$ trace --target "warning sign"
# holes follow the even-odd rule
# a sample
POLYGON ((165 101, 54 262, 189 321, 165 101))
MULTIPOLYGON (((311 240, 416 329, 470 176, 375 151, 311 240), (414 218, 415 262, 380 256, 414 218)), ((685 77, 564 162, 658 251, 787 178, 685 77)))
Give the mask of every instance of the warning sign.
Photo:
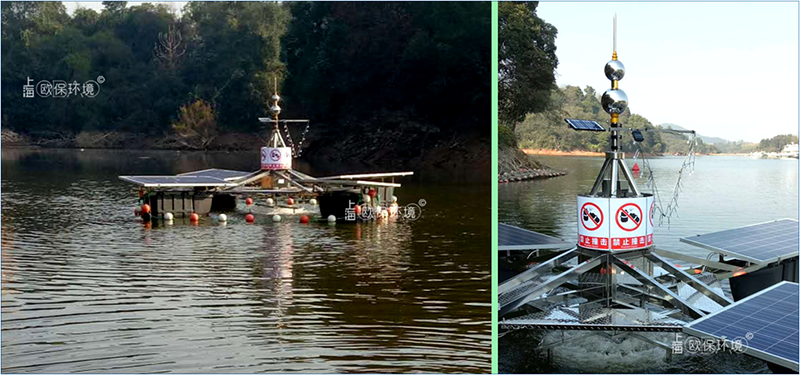
POLYGON ((602 210, 595 204, 590 202, 586 202, 581 208, 581 222, 584 227, 585 228, 590 231, 594 231, 598 229, 602 224, 604 219, 602 210))
POLYGON ((649 208, 649 221, 646 230, 646 242, 647 246, 653 245, 654 220, 655 212, 655 201, 654 196, 648 195, 646 198, 647 205, 649 208))
POLYGON ((622 229, 629 232, 637 230, 641 225, 643 220, 642 209, 634 203, 630 203, 622 206, 617 210, 615 217, 617 221, 617 225, 622 229))
POLYGON ((611 210, 614 214, 614 218, 610 229, 610 250, 632 250, 646 248, 648 245, 647 225, 649 221, 644 215, 646 211, 643 208, 649 203, 645 197, 639 198, 614 198, 610 199, 610 206, 611 210))
POLYGON ((590 249, 603 250, 608 250, 610 241, 609 236, 610 224, 608 223, 609 213, 609 200, 605 198, 601 198, 578 196, 577 199, 578 231, 578 238, 579 246, 590 249))

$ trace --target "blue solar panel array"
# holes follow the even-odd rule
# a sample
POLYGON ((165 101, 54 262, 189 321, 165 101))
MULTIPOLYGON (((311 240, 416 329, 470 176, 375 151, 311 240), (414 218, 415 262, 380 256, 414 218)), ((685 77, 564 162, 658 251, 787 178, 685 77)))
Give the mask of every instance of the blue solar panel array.
POLYGON ((120 176, 120 179, 143 186, 150 187, 166 186, 175 187, 188 187, 221 186, 235 186, 235 185, 227 181, 218 178, 203 176, 120 176))
POLYGON ((681 239, 681 241, 713 251, 756 263, 770 263, 780 258, 784 259, 788 257, 797 256, 800 245, 800 228, 797 221, 790 218, 770 222, 681 239))
POLYGON ((800 352, 798 333, 800 318, 798 311, 799 304, 798 295, 800 289, 797 283, 782 282, 735 303, 718 312, 695 321, 684 327, 684 332, 698 337, 719 339, 723 337, 733 342, 742 337, 743 353, 798 371, 798 363, 800 352))
POLYGON ((498 223, 498 250, 525 250, 548 249, 565 249, 574 246, 574 244, 568 243, 556 238, 507 224, 498 223))
POLYGON ((588 120, 570 119, 565 119, 569 126, 576 130, 583 131, 606 131, 600 124, 595 121, 588 120))

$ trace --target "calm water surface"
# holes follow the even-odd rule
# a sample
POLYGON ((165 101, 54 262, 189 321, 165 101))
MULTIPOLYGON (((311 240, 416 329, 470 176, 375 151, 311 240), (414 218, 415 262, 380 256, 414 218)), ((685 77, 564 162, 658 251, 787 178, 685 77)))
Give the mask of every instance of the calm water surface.
MULTIPOLYGON (((705 258, 707 251, 679 242, 679 238, 783 218, 798 219, 798 161, 755 159, 745 157, 697 156, 693 175, 684 174, 677 215, 654 229, 654 240, 657 247, 705 258)), ((664 350, 632 338, 613 345, 607 339, 596 337, 559 347, 554 350, 553 362, 533 354, 531 343, 541 338, 528 331, 519 331, 500 338, 500 372, 557 372, 604 373, 608 372, 683 373, 740 373, 769 372, 764 362, 742 355, 725 355, 703 356, 675 355, 672 362, 664 362, 664 350)), ((576 195, 590 191, 603 162, 603 158, 559 157, 540 157, 545 164, 570 172, 567 176, 544 180, 499 185, 499 221, 559 237, 577 243, 576 195)), ((683 157, 649 158, 663 205, 671 198, 683 157)), ((647 193, 645 173, 637 177, 637 185, 647 193)))
POLYGON ((198 227, 178 220, 173 226, 145 227, 132 213, 135 202, 132 186, 117 180, 117 174, 169 174, 212 167, 251 170, 258 168, 257 156, 250 153, 188 153, 135 151, 17 150, 2 150, 2 372, 410 372, 489 372, 491 367, 490 336, 490 186, 487 181, 455 181, 447 184, 426 182, 425 176, 405 180, 397 193, 401 204, 427 200, 421 219, 409 222, 328 225, 317 221, 305 226, 290 218, 276 224, 261 217, 254 226, 245 224, 242 213, 230 215, 226 226, 205 219, 198 227))

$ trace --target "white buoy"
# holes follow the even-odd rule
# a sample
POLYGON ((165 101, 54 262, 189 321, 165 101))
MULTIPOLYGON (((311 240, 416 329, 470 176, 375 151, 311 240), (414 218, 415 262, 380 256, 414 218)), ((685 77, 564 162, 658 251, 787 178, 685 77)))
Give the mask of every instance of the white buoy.
POLYGON ((309 200, 309 203, 312 205, 317 205, 317 200, 313 198, 309 200))
POLYGON ((164 220, 167 221, 172 221, 173 219, 173 214, 170 212, 168 212, 164 214, 164 220))
POLYGON ((281 220, 281 216, 279 215, 273 215, 272 219, 274 223, 275 222, 280 222, 281 220))
POLYGON ((392 196, 392 202, 395 203, 399 200, 398 199, 396 196, 392 196))
POLYGON ((227 220, 227 216, 224 214, 219 214, 217 218, 218 221, 221 222, 226 222, 227 220))
POLYGON ((336 221, 336 217, 333 215, 329 215, 327 219, 328 222, 331 223, 335 223, 336 221))
POLYGON ((273 206, 274 204, 274 200, 271 198, 267 198, 266 202, 268 206, 273 206))

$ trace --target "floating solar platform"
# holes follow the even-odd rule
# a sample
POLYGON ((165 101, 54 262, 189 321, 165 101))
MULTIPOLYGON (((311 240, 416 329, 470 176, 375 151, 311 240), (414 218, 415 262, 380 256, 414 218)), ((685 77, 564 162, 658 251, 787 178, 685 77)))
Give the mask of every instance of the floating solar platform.
POLYGON ((798 362, 800 354, 800 340, 798 336, 798 327, 800 320, 798 313, 800 288, 797 283, 783 281, 731 305, 718 312, 696 320, 684 327, 683 332, 700 338, 725 339, 742 344, 743 353, 791 369, 796 373, 799 369, 798 362))
POLYGON ((791 219, 783 219, 774 221, 680 239, 680 241, 715 252, 758 264, 768 264, 779 260, 798 256, 798 250, 800 246, 798 221, 791 219))
POLYGON ((237 184, 218 178, 206 176, 180 176, 120 176, 119 179, 144 187, 174 187, 178 188, 207 187, 229 187, 238 186, 237 184))
POLYGON ((565 119, 569 126, 575 130, 582 131, 606 131, 598 122, 589 120, 569 119, 565 119))
POLYGON ((511 250, 532 250, 555 249, 566 249, 576 246, 574 244, 563 241, 557 238, 503 223, 498 223, 498 250, 502 251, 511 250))
POLYGON ((237 171, 233 170, 221 169, 208 169, 204 170, 196 171, 179 174, 176 176, 210 177, 225 180, 234 180, 251 174, 251 172, 237 171))

